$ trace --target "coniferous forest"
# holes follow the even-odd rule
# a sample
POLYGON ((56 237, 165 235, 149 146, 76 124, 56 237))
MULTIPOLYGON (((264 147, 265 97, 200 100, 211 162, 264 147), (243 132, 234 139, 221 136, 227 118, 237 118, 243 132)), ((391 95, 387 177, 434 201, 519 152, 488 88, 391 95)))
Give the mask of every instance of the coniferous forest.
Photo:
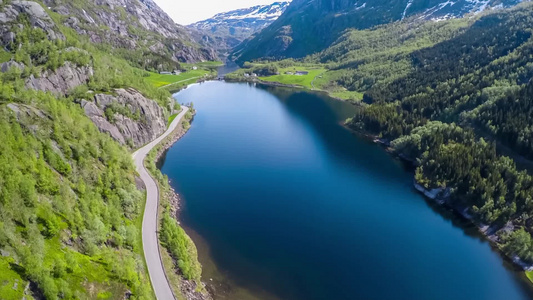
POLYGON ((410 68, 406 75, 388 82, 382 81, 370 87, 364 94, 362 107, 358 113, 348 124, 352 128, 373 134, 390 141, 393 149, 402 157, 415 162, 416 168, 415 180, 427 189, 441 188, 449 197, 450 204, 460 210, 466 209, 466 216, 471 217, 481 226, 488 225, 488 234, 496 234, 502 249, 512 256, 516 255, 529 262, 533 262, 533 245, 531 241, 533 230, 533 179, 527 164, 517 164, 509 156, 521 162, 533 158, 533 116, 532 112, 533 96, 533 43, 531 32, 533 21, 532 6, 526 6, 510 11, 492 13, 482 17, 466 29, 461 29, 454 37, 427 48, 416 50, 409 54, 410 68))

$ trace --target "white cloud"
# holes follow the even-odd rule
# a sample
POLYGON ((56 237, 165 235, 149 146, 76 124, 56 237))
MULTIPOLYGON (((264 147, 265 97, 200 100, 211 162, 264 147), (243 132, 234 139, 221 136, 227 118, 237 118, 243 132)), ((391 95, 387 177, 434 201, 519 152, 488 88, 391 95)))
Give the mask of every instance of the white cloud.
POLYGON ((284 1, 282 0, 205 0, 153 0, 179 24, 185 25, 209 18, 218 13, 224 12, 236 9, 249 7, 261 4, 268 4, 279 1, 284 1))

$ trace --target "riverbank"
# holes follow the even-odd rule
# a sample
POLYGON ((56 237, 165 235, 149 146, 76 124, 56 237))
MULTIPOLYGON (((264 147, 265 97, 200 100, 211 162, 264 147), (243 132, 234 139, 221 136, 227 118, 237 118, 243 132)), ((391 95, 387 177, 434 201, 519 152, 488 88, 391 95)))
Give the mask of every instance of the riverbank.
MULTIPOLYGON (((501 235, 509 234, 516 229, 510 220, 505 226, 491 226, 477 222, 471 213, 469 207, 459 199, 452 199, 452 192, 450 188, 438 187, 440 188, 427 188, 413 178, 413 188, 425 197, 429 201, 439 206, 452 211, 456 215, 462 219, 467 221, 475 227, 477 231, 484 240, 489 242, 492 248, 496 250, 502 258, 510 264, 524 272, 524 278, 528 281, 529 285, 533 284, 533 264, 527 263, 516 255, 510 256, 503 249, 504 245, 500 238, 501 235)), ((391 145, 390 140, 382 139, 375 135, 355 130, 344 124, 344 127, 353 133, 383 147, 387 153, 401 161, 410 169, 418 167, 417 161, 406 156, 402 153, 398 153, 391 145)))
POLYGON ((310 88, 299 85, 286 84, 274 81, 268 81, 262 80, 257 77, 250 77, 246 78, 244 77, 240 78, 232 77, 224 77, 224 82, 234 83, 243 82, 260 84, 265 86, 280 87, 293 88, 312 93, 317 93, 322 94, 332 99, 339 100, 339 101, 348 102, 354 105, 362 105, 362 102, 356 101, 352 101, 348 99, 339 98, 333 95, 328 91, 314 88, 310 89, 310 88))
POLYGON ((145 162, 146 167, 157 181, 160 191, 160 203, 158 211, 158 233, 170 232, 174 239, 179 239, 179 241, 164 241, 160 236, 160 248, 161 258, 165 271, 166 276, 170 284, 174 294, 178 300, 211 300, 212 298, 205 288, 205 283, 200 281, 201 267, 198 261, 195 244, 192 241, 179 226, 176 216, 180 206, 180 200, 179 196, 170 185, 168 178, 161 173, 156 165, 163 155, 171 146, 185 135, 190 127, 195 111, 191 109, 176 128, 150 152, 145 162), (180 260, 186 260, 195 266, 199 269, 195 276, 180 269, 175 253, 178 251, 186 251, 186 253, 181 253, 180 260), (171 219, 175 220, 167 226, 168 222, 162 223, 163 218, 171 219), (175 249, 175 243, 181 244, 185 244, 185 248, 175 249))
POLYGON ((353 136, 338 124, 358 110, 351 104, 290 89, 213 81, 188 88, 177 95, 181 102, 193 101, 198 112, 190 135, 177 143, 165 154, 161 171, 168 176, 183 199, 179 219, 195 243, 203 269, 203 280, 209 285, 216 283, 216 299, 245 299, 235 295, 235 290, 241 287, 251 292, 249 299, 263 299, 261 290, 285 299, 410 299, 519 300, 530 299, 526 284, 521 275, 485 242, 476 229, 447 209, 442 209, 431 201, 423 200, 412 187, 412 174, 397 161, 368 141, 353 136), (212 273, 216 272, 229 279, 220 283, 212 273), (394 280, 382 280, 383 270, 394 280), (215 264, 212 272, 209 259, 215 264))

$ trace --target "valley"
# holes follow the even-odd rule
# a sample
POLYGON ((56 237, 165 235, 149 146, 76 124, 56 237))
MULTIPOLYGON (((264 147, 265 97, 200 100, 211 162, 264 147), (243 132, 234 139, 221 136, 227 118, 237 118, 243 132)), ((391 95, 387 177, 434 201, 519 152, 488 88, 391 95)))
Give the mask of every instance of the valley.
POLYGON ((237 299, 530 299, 533 295, 533 178, 530 165, 533 158, 533 6, 530 1, 421 1, 299 0, 275 2, 224 12, 186 26, 178 24, 152 0, 27 1, 5 0, 0 2, 0 176, 0 299, 182 299, 186 300, 237 299))

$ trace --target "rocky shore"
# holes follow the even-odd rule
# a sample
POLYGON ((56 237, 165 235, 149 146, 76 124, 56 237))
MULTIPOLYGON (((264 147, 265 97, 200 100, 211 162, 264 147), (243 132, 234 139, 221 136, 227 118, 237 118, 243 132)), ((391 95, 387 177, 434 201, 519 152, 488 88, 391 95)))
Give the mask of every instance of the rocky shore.
MULTIPOLYGON (((502 227, 491 226, 476 222, 468 207, 468 206, 461 204, 460 201, 452 201, 452 190, 448 187, 446 188, 442 187, 430 189, 425 187, 414 179, 413 180, 413 184, 414 188, 428 199, 443 207, 450 209, 459 216, 476 226, 480 234, 484 236, 491 244, 501 254, 503 258, 511 262, 516 266, 525 271, 533 271, 533 265, 524 261, 519 257, 515 255, 511 257, 502 251, 502 245, 499 235, 503 233, 509 233, 514 230, 514 226, 510 221, 502 227)), ((411 166, 416 167, 416 160, 407 157, 401 153, 396 153, 394 149, 390 147, 390 142, 376 137, 364 136, 372 139, 373 142, 386 148, 386 151, 411 166)), ((359 133, 350 129, 352 132, 359 133)))

